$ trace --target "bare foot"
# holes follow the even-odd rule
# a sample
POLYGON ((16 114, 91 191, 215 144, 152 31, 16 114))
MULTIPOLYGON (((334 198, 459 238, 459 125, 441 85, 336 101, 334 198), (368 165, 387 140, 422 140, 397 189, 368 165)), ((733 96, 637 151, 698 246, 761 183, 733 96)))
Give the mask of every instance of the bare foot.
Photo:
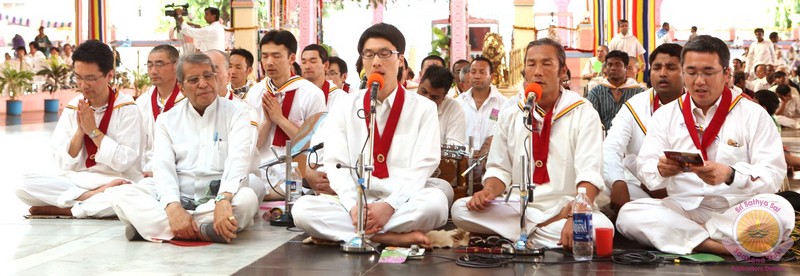
POLYGON ((427 248, 431 248, 431 243, 427 236, 423 233, 419 231, 413 231, 411 232, 403 233, 389 232, 377 234, 373 235, 370 239, 374 241, 385 245, 407 247, 416 244, 422 247, 427 248))
POLYGON ((723 244, 717 241, 713 240, 709 238, 705 240, 699 245, 692 250, 696 252, 710 253, 718 255, 722 255, 727 256, 731 255, 731 252, 726 249, 723 244))
POLYGON ((337 246, 340 244, 337 242, 328 240, 314 237, 311 237, 313 243, 319 245, 332 245, 337 246))
POLYGON ((29 210, 30 214, 33 215, 55 215, 72 216, 71 209, 69 208, 62 208, 54 206, 32 206, 29 210))
POLYGON ((93 190, 84 193, 75 200, 82 201, 83 201, 95 195, 96 194, 104 192, 107 189, 113 187, 132 183, 127 180, 123 179, 115 179, 108 183, 93 190))

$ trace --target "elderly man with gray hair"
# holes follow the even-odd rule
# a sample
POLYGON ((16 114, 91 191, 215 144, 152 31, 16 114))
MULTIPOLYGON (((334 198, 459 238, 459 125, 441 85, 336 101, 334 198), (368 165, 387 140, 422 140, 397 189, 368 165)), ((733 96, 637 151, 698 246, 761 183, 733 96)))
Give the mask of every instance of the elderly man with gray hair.
POLYGON ((120 220, 127 224, 126 237, 131 240, 139 236, 149 241, 180 240, 197 240, 229 243, 237 237, 236 233, 251 225, 258 208, 259 194, 264 192, 251 187, 263 187, 263 182, 253 174, 257 172, 254 149, 257 126, 254 111, 243 103, 236 101, 222 100, 218 97, 217 72, 211 59, 205 54, 196 53, 183 56, 177 64, 177 80, 188 100, 179 103, 169 112, 163 114, 156 120, 153 165, 153 178, 143 185, 131 185, 115 197, 113 207, 120 220))

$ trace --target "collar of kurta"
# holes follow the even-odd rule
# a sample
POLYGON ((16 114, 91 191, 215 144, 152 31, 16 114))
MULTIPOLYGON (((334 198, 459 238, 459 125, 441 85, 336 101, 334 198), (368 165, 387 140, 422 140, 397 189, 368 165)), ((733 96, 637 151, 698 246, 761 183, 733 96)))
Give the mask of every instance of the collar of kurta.
MULTIPOLYGON (((552 120, 554 124, 557 120, 561 118, 573 111, 579 106, 585 103, 584 98, 571 91, 566 90, 562 89, 559 93, 561 94, 557 100, 553 108, 553 113, 552 120)), ((547 112, 537 105, 536 107, 536 111, 534 114, 534 118, 544 121, 547 112)), ((524 99, 521 99, 517 105, 520 110, 524 110, 524 106, 525 104, 524 99)))
POLYGON ((640 88, 642 87, 635 80, 631 78, 627 78, 625 83, 619 86, 615 86, 608 81, 608 78, 604 78, 600 84, 598 84, 602 86, 613 90, 616 89, 640 88))
POLYGON ((284 84, 279 87, 273 83, 272 79, 268 79, 266 82, 266 87, 268 92, 274 96, 290 91, 300 88, 302 78, 296 75, 291 75, 284 84))

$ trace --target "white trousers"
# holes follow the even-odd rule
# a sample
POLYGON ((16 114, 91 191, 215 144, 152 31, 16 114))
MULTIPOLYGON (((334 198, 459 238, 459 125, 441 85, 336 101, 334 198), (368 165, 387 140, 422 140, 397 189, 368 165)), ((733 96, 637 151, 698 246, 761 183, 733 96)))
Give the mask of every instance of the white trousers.
MULTIPOLYGON (((338 197, 325 195, 318 196, 303 196, 294 205, 292 212, 296 226, 314 237, 334 241, 348 241, 355 236, 355 231, 349 211, 339 202, 338 197)), ((443 225, 447 222, 447 208, 448 200, 440 184, 429 181, 424 188, 410 195, 409 201, 400 206, 395 212, 383 228, 382 233, 386 232, 405 233, 413 231, 420 231, 425 233, 443 225)), ((378 199, 368 197, 368 203, 374 202, 378 199)), ((450 185, 443 181, 447 187, 450 185)))
MULTIPOLYGON (((497 203, 492 203, 482 211, 471 211, 467 209, 467 204, 472 197, 466 197, 458 200, 454 203, 451 210, 453 222, 461 229, 470 232, 484 234, 496 234, 513 241, 518 240, 521 232, 520 221, 521 214, 520 209, 520 203, 516 201, 497 203)), ((561 232, 567 219, 560 219, 540 228, 534 227, 543 220, 531 218, 540 217, 545 213, 528 206, 526 214, 526 225, 529 231, 528 239, 539 245, 550 247, 561 247, 557 244, 561 238, 561 232)), ((613 223, 602 213, 596 211, 592 213, 593 228, 614 228, 613 223)), ((505 199, 498 197, 498 202, 505 199)))
MULTIPOLYGON (((158 200, 152 178, 146 178, 136 185, 123 186, 113 193, 113 201, 112 208, 122 222, 132 225, 144 239, 151 241, 168 240, 174 237, 166 211, 158 200)), ((260 200, 254 190, 248 187, 241 187, 231 201, 233 213, 238 223, 238 232, 253 224, 253 218, 258 211, 260 200)), ((193 211, 188 211, 198 225, 209 223, 213 223, 215 202, 211 200, 200 205, 193 211)))
POLYGON ((787 127, 794 129, 800 129, 800 120, 780 115, 776 115, 775 118, 778 123, 782 126, 787 127))
POLYGON ((115 179, 125 179, 120 177, 113 177, 95 174, 87 172, 79 172, 77 173, 71 173, 66 176, 58 176, 34 174, 25 175, 21 186, 17 188, 16 193, 17 197, 24 203, 30 206, 55 206, 61 208, 71 208, 72 216, 82 218, 89 217, 100 218, 113 216, 114 212, 111 208, 111 198, 109 194, 115 192, 117 187, 112 187, 83 201, 79 201, 76 199, 86 192, 97 188, 110 182, 115 179))
MULTIPOLYGON (((684 210, 679 203, 669 197, 664 199, 657 199, 647 198, 633 201, 624 205, 620 211, 617 220, 617 226, 620 233, 626 237, 642 244, 652 246, 663 252, 678 254, 688 254, 703 241, 710 238, 717 241, 729 240, 733 242, 735 220, 739 213, 735 208, 740 205, 730 206, 725 199, 718 197, 704 199, 698 208, 691 210, 684 210)), ((789 202, 781 196, 770 194, 759 194, 750 199, 758 199, 779 206, 780 210, 777 214, 785 231, 790 231, 794 226, 794 210, 789 202)))

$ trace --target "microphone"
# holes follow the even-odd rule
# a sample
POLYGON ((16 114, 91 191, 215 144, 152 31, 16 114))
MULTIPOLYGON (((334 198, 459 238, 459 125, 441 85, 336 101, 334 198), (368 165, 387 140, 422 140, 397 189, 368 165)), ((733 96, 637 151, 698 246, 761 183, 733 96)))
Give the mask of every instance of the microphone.
POLYGON ((526 102, 525 109, 528 110, 532 110, 534 103, 538 101, 541 97, 542 93, 542 87, 537 83, 529 83, 525 88, 525 104, 526 102))
MULTIPOLYGON (((322 143, 320 143, 309 148, 304 150, 299 151, 295 153, 291 154, 291 158, 294 158, 305 152, 315 152, 320 149, 324 148, 324 143, 320 142, 322 143)), ((277 158, 277 159, 260 166, 259 169, 263 169, 264 168, 269 167, 283 163, 285 163, 285 155, 277 158)))
POLYGON ((369 85, 370 93, 372 99, 375 100, 377 97, 378 90, 379 90, 383 87, 384 81, 383 76, 377 73, 372 73, 367 80, 367 84, 369 85))

